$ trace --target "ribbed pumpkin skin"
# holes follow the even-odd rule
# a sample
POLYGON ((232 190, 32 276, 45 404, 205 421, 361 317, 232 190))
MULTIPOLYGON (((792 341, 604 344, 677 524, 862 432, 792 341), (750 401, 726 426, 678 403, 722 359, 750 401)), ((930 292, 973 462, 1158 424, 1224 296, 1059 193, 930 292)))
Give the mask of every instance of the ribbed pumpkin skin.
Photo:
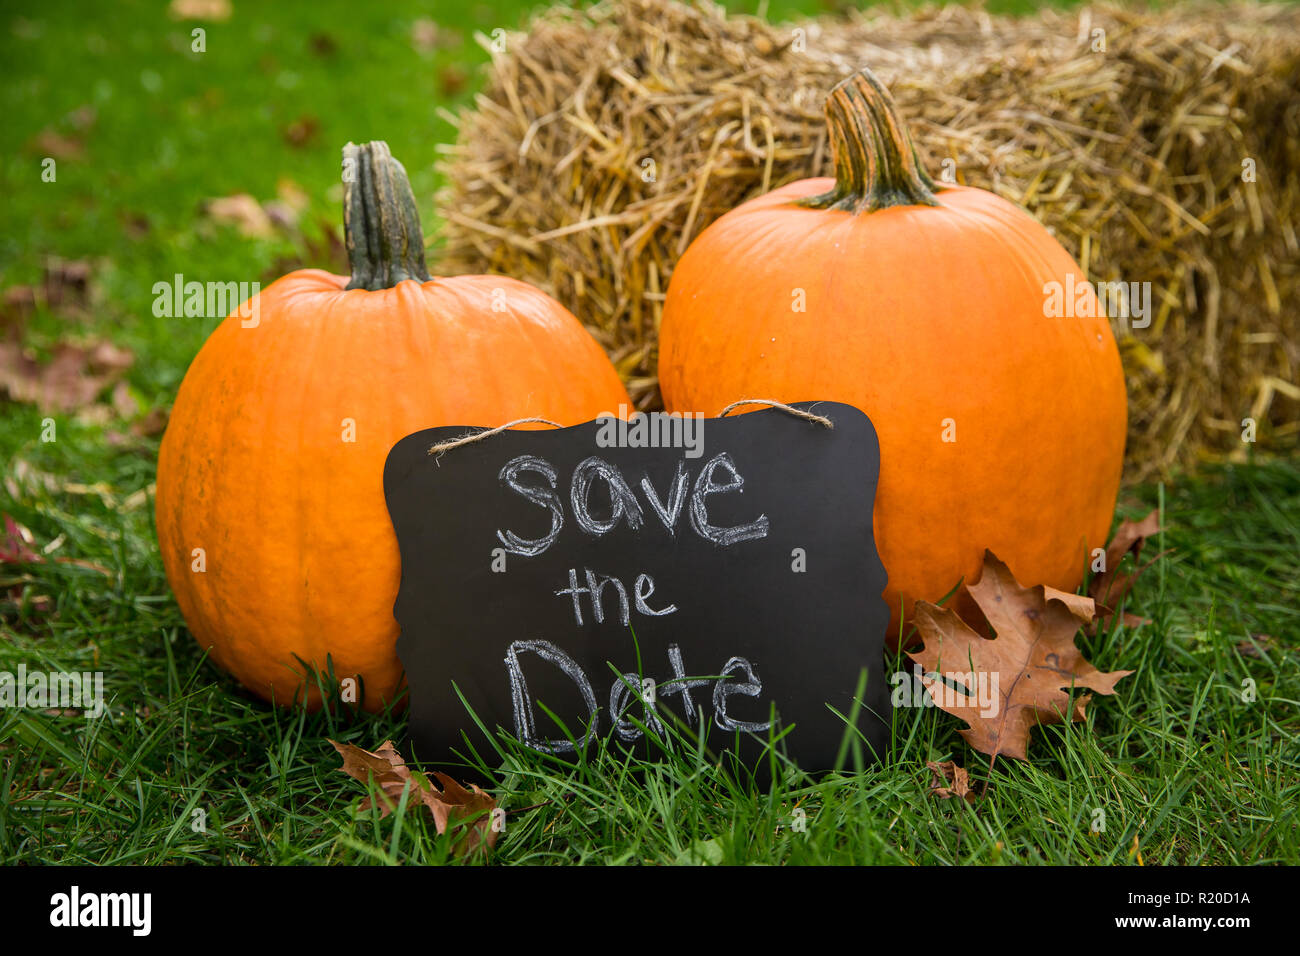
POLYGON ((661 325, 659 373, 666 408, 713 415, 737 398, 756 397, 788 402, 821 399, 850 403, 868 413, 879 435, 882 465, 874 514, 876 540, 890 580, 885 596, 894 612, 891 635, 897 635, 900 605, 909 619, 916 599, 937 601, 959 582, 977 580, 983 551, 991 548, 1021 580, 1071 590, 1080 584, 1090 549, 1104 546, 1118 492, 1126 433, 1126 390, 1117 348, 1106 318, 1045 318, 1045 282, 1084 281, 1083 271, 1035 219, 987 191, 951 185, 937 193, 938 206, 897 206, 864 213, 795 207, 791 202, 830 191, 834 179, 799 181, 751 201, 718 219, 694 241, 673 271, 661 325), (942 442, 944 419, 955 421, 956 442, 942 442), (792 311, 796 288, 806 293, 806 312, 792 311))
MULTIPOLYGON (((238 314, 227 318, 204 344, 181 385, 160 450, 156 502, 157 530, 167 576, 191 631, 217 663, 262 697, 289 704, 303 689, 296 657, 324 669, 329 654, 336 677, 363 676, 366 708, 376 710, 399 689, 402 668, 394 650, 398 631, 392 612, 399 584, 399 555, 381 484, 386 456, 395 441, 419 429, 452 424, 495 426, 520 417, 540 416, 571 426, 617 409, 629 399, 605 353, 566 309, 530 285, 499 276, 463 276, 420 283, 409 279, 383 291, 343 290, 348 278, 306 269, 280 279, 260 294, 258 327, 242 328, 238 314), (492 312, 493 289, 504 290, 508 311, 492 312), (191 570, 195 548, 205 549, 206 572, 191 570), (355 421, 355 442, 344 442, 344 419, 355 421)), ((490 540, 482 554, 465 559, 490 561, 490 540)), ((311 688, 306 703, 320 703, 311 688)))

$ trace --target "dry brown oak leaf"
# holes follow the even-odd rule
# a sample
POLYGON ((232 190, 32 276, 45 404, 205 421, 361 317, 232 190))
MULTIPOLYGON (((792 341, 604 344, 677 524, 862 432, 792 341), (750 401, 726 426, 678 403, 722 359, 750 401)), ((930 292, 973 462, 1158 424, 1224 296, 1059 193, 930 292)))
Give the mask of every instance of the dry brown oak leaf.
MULTIPOLYGON (((925 645, 909 656, 927 672, 921 681, 938 707, 968 723, 960 732, 973 748, 995 759, 999 754, 1025 760, 1030 731, 1035 724, 1060 723, 1070 708, 1070 688, 1086 688, 1106 696, 1114 693, 1115 683, 1132 671, 1100 672, 1085 659, 1073 641, 1079 628, 1094 618, 1093 599, 1042 586, 1024 588, 1001 561, 986 551, 980 580, 967 589, 997 635, 991 639, 979 636, 951 610, 918 600, 914 616, 925 645), (997 674, 997 696, 995 701, 979 700, 980 674, 997 674), (935 673, 950 675, 976 675, 960 681, 968 694, 928 676, 935 673)), ((1082 721, 1090 695, 1075 696, 1071 718, 1082 721)), ((984 686, 992 690, 992 676, 984 686)))
POLYGON ((929 793, 941 799, 959 798, 974 804, 978 795, 970 789, 968 771, 953 761, 938 762, 934 761, 927 761, 927 767, 933 775, 929 793))
POLYGON ((16 343, 0 343, 0 395, 6 394, 15 401, 33 403, 43 410, 58 412, 71 412, 91 406, 103 390, 121 378, 133 363, 134 356, 130 351, 107 341, 98 341, 85 345, 61 342, 56 346, 51 360, 42 364, 16 343))
POLYGON ((432 774, 443 789, 437 789, 421 774, 414 773, 409 769, 391 741, 387 741, 374 752, 329 740, 344 760, 341 772, 366 784, 372 779, 379 791, 379 801, 367 796, 358 809, 364 811, 378 805, 382 818, 397 808, 404 789, 410 787, 408 802, 420 800, 433 816, 437 833, 442 834, 451 829, 464 831, 452 848, 456 855, 463 856, 481 848, 489 850, 495 845, 500 829, 493 826, 493 813, 497 805, 493 797, 472 784, 468 790, 449 776, 438 772, 432 774))
MULTIPOLYGON (((1140 564, 1140 555, 1145 541, 1160 532, 1159 513, 1154 510, 1138 521, 1123 520, 1106 548, 1104 569, 1090 581, 1088 591, 1096 603, 1098 619, 1088 630, 1094 633, 1098 625, 1114 615, 1115 610, 1132 589, 1137 578, 1155 559, 1144 565, 1140 564), (1133 569, 1120 572, 1124 556, 1131 553, 1133 557, 1133 569)), ((1148 622, 1144 618, 1125 612, 1122 622, 1125 626, 1135 626, 1148 622)))

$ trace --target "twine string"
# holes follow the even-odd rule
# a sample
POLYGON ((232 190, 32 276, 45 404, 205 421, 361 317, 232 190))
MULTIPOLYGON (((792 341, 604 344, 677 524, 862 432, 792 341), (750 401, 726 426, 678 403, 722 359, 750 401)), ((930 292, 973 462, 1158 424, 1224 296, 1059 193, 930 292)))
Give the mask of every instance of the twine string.
MULTIPOLYGON (((515 420, 493 428, 487 428, 465 434, 430 446, 426 453, 431 456, 439 455, 451 449, 481 441, 521 424, 532 423, 545 424, 555 428, 565 427, 555 422, 541 417, 530 417, 515 420)), ((797 417, 830 429, 834 427, 833 422, 828 418, 772 400, 751 398, 733 402, 722 410, 718 417, 725 417, 735 408, 749 404, 767 405, 797 417)))
POLYGON ((448 450, 465 445, 478 442, 521 424, 530 423, 539 423, 548 425, 555 428, 565 427, 548 419, 537 417, 530 417, 512 421, 497 427, 467 433, 459 437, 435 444, 428 449, 427 455, 438 455, 448 450))
POLYGON ((747 398, 731 403, 720 412, 718 418, 725 417, 733 410, 738 407, 749 404, 762 404, 778 409, 796 417, 800 418, 833 430, 834 424, 830 419, 777 401, 757 398, 747 398))

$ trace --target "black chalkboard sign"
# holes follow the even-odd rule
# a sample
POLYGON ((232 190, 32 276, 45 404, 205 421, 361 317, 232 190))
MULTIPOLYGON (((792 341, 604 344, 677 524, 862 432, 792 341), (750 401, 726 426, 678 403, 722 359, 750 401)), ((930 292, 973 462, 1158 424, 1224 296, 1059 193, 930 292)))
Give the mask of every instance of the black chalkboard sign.
POLYGON ((730 750, 749 762, 782 730, 777 746, 806 770, 829 770, 841 755, 851 712, 871 751, 883 753, 888 703, 883 670, 883 639, 889 613, 881 594, 887 581, 872 536, 872 511, 879 465, 879 443, 868 417, 849 405, 820 402, 795 405, 831 420, 831 428, 774 408, 719 419, 660 415, 602 419, 563 429, 505 431, 431 455, 429 448, 470 434, 464 426, 429 429, 403 438, 388 454, 383 483, 401 554, 402 578, 394 610, 410 694, 411 747, 417 760, 445 763, 488 744, 464 704, 490 730, 504 729, 535 750, 571 755, 604 739, 640 748, 688 729, 714 753, 730 750))

